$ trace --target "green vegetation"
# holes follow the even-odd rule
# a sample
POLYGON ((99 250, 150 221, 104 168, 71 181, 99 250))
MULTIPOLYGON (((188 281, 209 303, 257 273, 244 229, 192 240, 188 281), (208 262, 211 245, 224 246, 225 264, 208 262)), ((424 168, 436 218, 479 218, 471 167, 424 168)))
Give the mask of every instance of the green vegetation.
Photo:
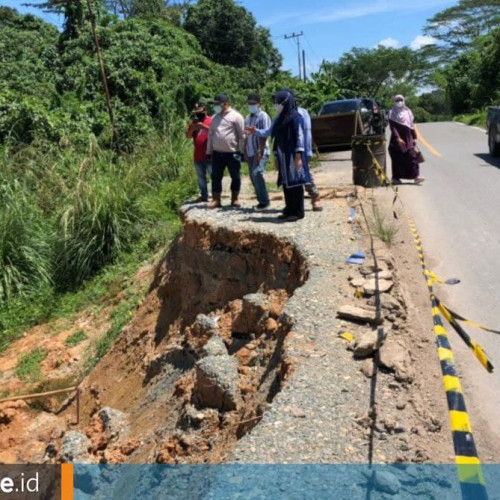
POLYGON ((387 221, 387 217, 381 213, 379 209, 374 202, 372 207, 373 213, 373 218, 368 221, 368 227, 371 233, 378 237, 381 241, 385 242, 389 246, 393 244, 395 238, 397 233, 397 227, 393 221, 387 221))
POLYGON ((483 110, 478 112, 464 115, 458 115, 454 117, 454 120, 458 121, 467 125, 474 125, 486 129, 487 110, 483 110))
POLYGON ((84 330, 78 330, 69 336, 65 341, 65 345, 69 347, 74 347, 85 341, 88 337, 84 330))
MULTIPOLYGON (((335 62, 324 61, 305 83, 280 70, 281 56, 272 44, 269 30, 257 25, 253 15, 233 0, 93 0, 99 48, 95 44, 87 2, 50 0, 35 2, 44 9, 64 15, 63 32, 32 15, 19 15, 13 8, 0 8, 0 352, 26 328, 55 318, 73 316, 83 307, 106 307, 115 290, 128 297, 115 311, 111 329, 96 349, 99 360, 126 322, 145 290, 129 290, 130 278, 143 262, 162 251, 178 231, 177 211, 183 202, 197 191, 192 159, 192 143, 183 136, 189 111, 196 100, 212 98, 219 90, 228 93, 235 108, 244 112, 248 92, 260 91, 266 111, 271 111, 270 95, 284 87, 293 89, 300 105, 315 113, 325 100, 372 95, 388 108, 395 93, 404 93, 418 121, 450 119, 454 115, 466 123, 484 124, 484 108, 500 99, 500 29, 498 25, 500 0, 463 0, 429 20, 426 30, 440 42, 417 51, 406 48, 354 48, 335 62), (98 54, 103 58, 114 123, 111 118, 101 78, 98 54), (431 85, 432 91, 417 95, 423 85, 431 85)), ((392 238, 385 222, 375 216, 375 230, 387 241, 392 238)))
POLYGON ((15 372, 17 377, 21 379, 29 382, 33 382, 38 380, 41 376, 40 363, 46 358, 48 353, 45 349, 41 348, 37 348, 31 352, 20 357, 17 367, 15 372))

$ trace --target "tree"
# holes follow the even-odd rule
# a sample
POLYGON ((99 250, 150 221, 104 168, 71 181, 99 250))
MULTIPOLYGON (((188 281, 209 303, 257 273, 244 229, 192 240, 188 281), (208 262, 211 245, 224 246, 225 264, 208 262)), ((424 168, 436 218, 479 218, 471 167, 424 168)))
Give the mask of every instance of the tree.
POLYGON ((406 47, 398 49, 380 46, 374 49, 354 48, 349 52, 344 54, 337 63, 330 63, 329 72, 334 75, 344 97, 355 97, 368 96, 377 98, 381 100, 388 100, 393 94, 395 89, 401 90, 404 88, 406 92, 413 92, 421 81, 426 64, 418 52, 406 47))
POLYGON ((476 38, 489 32, 500 24, 500 0, 460 0, 457 4, 440 12, 428 20, 424 29, 424 33, 433 37, 441 42, 440 48, 443 58, 456 57, 462 52, 469 48, 476 38))
POLYGON ((120 18, 127 19, 133 17, 148 17, 161 18, 167 20, 173 24, 180 26, 182 20, 186 13, 191 0, 181 0, 177 1, 165 0, 104 0, 105 7, 113 14, 120 18))
POLYGON ((25 5, 39 8, 46 12, 59 14, 64 16, 64 25, 61 41, 77 38, 82 27, 83 27, 86 8, 83 0, 47 0, 47 1, 25 5))
POLYGON ((199 0, 197 4, 189 6, 184 24, 184 28, 198 39, 206 56, 218 63, 235 67, 262 68, 266 74, 275 72, 281 63, 281 57, 272 44, 269 31, 256 25, 256 21, 252 14, 243 7, 239 6, 232 0, 199 0))

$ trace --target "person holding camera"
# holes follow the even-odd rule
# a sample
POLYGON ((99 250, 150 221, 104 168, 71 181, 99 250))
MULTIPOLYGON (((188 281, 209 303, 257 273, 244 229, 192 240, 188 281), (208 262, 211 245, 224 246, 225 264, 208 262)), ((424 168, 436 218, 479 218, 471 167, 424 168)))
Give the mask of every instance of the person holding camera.
POLYGON ((211 103, 216 114, 212 117, 212 121, 209 130, 206 154, 212 161, 212 201, 207 207, 212 209, 221 207, 222 187, 222 181, 225 169, 227 166, 231 179, 231 207, 240 207, 239 196, 241 185, 241 165, 242 155, 245 148, 244 127, 244 120, 242 115, 231 108, 227 95, 219 92, 211 103))
POLYGON ((207 107, 205 103, 200 101, 195 104, 192 113, 191 120, 186 131, 186 138, 193 138, 194 152, 194 164, 197 176, 198 184, 200 191, 200 196, 194 200, 195 203, 208 202, 208 185, 207 176, 211 176, 211 161, 208 160, 206 154, 208 138, 208 133, 212 119, 207 113, 207 107))

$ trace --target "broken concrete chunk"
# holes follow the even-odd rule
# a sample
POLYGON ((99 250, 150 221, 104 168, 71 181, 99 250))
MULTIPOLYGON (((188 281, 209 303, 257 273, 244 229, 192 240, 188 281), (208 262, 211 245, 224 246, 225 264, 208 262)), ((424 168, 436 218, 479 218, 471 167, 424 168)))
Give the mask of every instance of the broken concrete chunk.
POLYGON ((395 475, 390 472, 386 471, 380 471, 378 470, 374 472, 373 480, 375 488, 379 491, 393 495, 397 494, 401 488, 401 484, 399 480, 395 475))
POLYGON ((351 280, 350 283, 353 287, 362 287, 365 283, 365 279, 363 278, 358 278, 351 280))
POLYGON ((230 356, 207 356, 196 363, 196 379, 194 389, 194 397, 199 406, 204 407, 214 408, 224 411, 230 411, 235 409, 240 401, 240 393, 238 387, 238 361, 230 356))
POLYGON ((192 332, 197 336, 201 336, 212 335, 217 329, 217 322, 212 318, 206 315, 202 314, 198 314, 194 323, 192 327, 192 332))
POLYGON ((393 274, 392 272, 388 270, 384 270, 376 273, 367 274, 366 279, 375 279, 392 280, 393 278, 393 274))
POLYGON ((104 432, 109 440, 114 439, 123 439, 127 438, 130 432, 130 429, 127 415, 120 411, 106 406, 99 411, 99 417, 102 423, 104 432))
POLYGON ((371 263, 367 263, 359 268, 359 272, 364 276, 367 276, 374 273, 378 272, 382 272, 386 270, 386 266, 379 263, 376 266, 373 262, 371 263))
POLYGON ((354 346, 354 356, 357 357, 363 358, 371 355, 380 348, 383 343, 385 339, 386 335, 382 327, 375 331, 368 331, 361 333, 356 334, 356 340, 354 346))
POLYGON ((397 311, 401 310, 401 305, 399 301, 394 297, 386 293, 382 293, 377 296, 372 297, 368 299, 367 303, 372 306, 377 306, 377 300, 379 303, 380 307, 392 311, 397 311))
POLYGON ((254 332, 258 329, 261 322, 266 320, 269 314, 269 300, 267 295, 262 293, 252 293, 244 296, 242 302, 242 309, 240 313, 233 318, 233 331, 244 334, 254 332))
POLYGON ((228 354, 227 348, 222 339, 219 335, 213 335, 207 343, 201 348, 201 352, 202 356, 220 356, 224 355, 224 356, 228 354))
POLYGON ((412 382, 415 376, 414 369, 412 365, 408 350, 400 346, 395 340, 392 335, 386 341, 380 349, 378 355, 378 363, 383 366, 394 371, 396 380, 403 382, 412 382))
POLYGON ((376 293, 382 293, 387 292, 391 290, 393 286, 393 282, 388 280, 380 279, 372 279, 364 281, 366 282, 363 285, 363 290, 364 294, 369 295, 373 295, 376 293))
POLYGON ((85 435, 76 431, 70 431, 65 434, 62 444, 61 451, 61 461, 65 463, 70 462, 87 463, 92 463, 89 453, 92 445, 90 439, 85 435))
POLYGON ((371 307, 362 308, 350 305, 344 305, 340 307, 337 313, 339 317, 360 322, 367 322, 377 324, 381 324, 383 317, 379 314, 378 316, 376 309, 371 307))

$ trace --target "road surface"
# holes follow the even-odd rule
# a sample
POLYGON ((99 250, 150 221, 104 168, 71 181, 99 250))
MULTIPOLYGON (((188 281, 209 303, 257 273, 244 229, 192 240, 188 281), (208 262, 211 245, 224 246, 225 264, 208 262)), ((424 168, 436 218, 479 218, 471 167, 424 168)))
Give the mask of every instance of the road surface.
MULTIPOLYGON (((462 280, 460 284, 452 286, 435 285, 435 293, 448 307, 461 315, 500 331, 500 159, 488 156, 487 137, 485 132, 477 128, 450 122, 417 125, 423 140, 418 142, 427 161, 421 165, 421 175, 427 179, 422 186, 407 184, 400 186, 399 192, 409 214, 415 222, 422 239, 427 266, 444 279, 456 277, 462 280)), ((500 426, 497 421, 500 408, 500 335, 484 332, 465 325, 465 329, 474 340, 482 345, 496 369, 493 374, 488 374, 450 327, 445 323, 455 356, 474 432, 481 432, 484 425, 500 439, 500 426)), ((388 158, 388 173, 390 177, 390 162, 388 158)))

